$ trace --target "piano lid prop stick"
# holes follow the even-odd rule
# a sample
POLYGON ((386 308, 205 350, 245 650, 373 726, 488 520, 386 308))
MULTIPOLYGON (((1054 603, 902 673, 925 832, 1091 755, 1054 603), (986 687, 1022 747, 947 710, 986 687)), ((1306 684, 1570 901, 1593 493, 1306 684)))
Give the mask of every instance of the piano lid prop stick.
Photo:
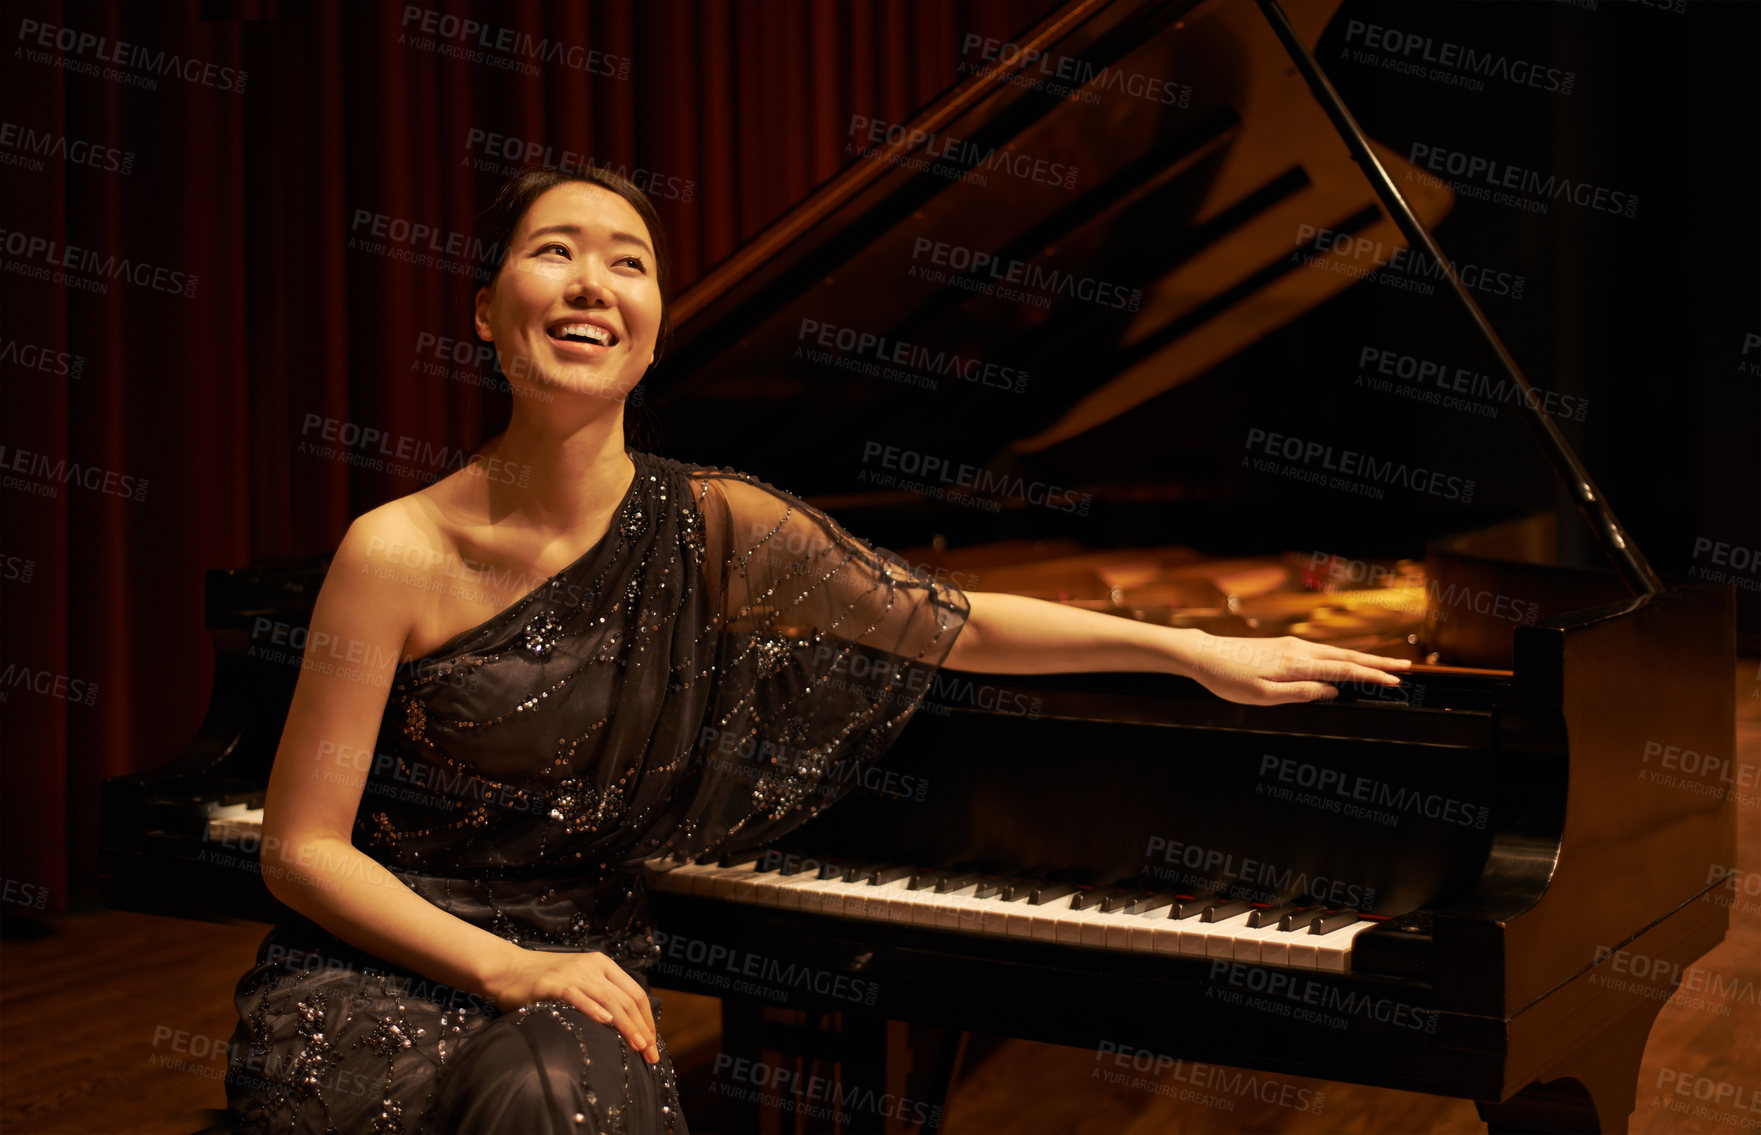
POLYGON ((1450 260, 1445 257, 1371 149, 1368 140, 1305 45, 1300 41, 1276 0, 1257 0, 1260 8, 1291 59, 1409 243, 1434 259, 1473 325, 1523 397, 1519 401, 1524 418, 1551 464, 1572 494, 1577 507, 1602 544, 1603 549, 1635 595, 1644 600, 1664 592, 1665 586, 1619 521, 1551 417, 1540 408, 1543 404, 1463 283, 1450 260))

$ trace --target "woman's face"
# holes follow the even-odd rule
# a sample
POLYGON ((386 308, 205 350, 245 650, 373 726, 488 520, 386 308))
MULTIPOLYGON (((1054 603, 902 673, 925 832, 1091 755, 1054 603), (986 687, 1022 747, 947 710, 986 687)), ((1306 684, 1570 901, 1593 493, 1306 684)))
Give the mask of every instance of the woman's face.
POLYGON ((622 400, 652 365, 662 307, 651 237, 638 212, 619 195, 591 183, 569 182, 549 188, 534 201, 519 222, 496 279, 476 294, 475 325, 480 338, 493 342, 502 368, 517 394, 553 398, 572 392, 622 400))

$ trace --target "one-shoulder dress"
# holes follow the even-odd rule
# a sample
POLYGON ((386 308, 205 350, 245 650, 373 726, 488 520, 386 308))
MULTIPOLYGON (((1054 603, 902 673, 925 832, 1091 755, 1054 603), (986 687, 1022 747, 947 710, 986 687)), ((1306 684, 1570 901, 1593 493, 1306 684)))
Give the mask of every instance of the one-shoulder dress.
MULTIPOLYGON (((493 617, 396 670, 352 835, 354 845, 421 896, 458 917, 532 950, 604 951, 643 985, 660 952, 647 913, 643 862, 653 857, 750 849, 791 830, 840 798, 903 730, 965 623, 971 604, 957 588, 850 534, 823 512, 749 474, 630 451, 636 474, 604 538, 572 564, 493 617)), ((354 948, 292 912, 264 937, 254 966, 239 979, 226 1089, 236 1131, 392 1134, 422 1132, 686 1132, 669 1055, 652 1066, 628 1049, 618 1031, 559 1001, 504 1012, 476 993, 448 988, 354 948)))

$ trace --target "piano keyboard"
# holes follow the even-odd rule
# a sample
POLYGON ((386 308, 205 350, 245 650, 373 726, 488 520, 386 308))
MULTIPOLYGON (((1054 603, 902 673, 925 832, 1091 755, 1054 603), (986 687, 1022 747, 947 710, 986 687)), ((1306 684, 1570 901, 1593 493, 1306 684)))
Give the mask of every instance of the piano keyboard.
MULTIPOLYGON (((649 887, 655 890, 845 918, 895 923, 990 937, 1343 973, 1350 972, 1351 945, 1357 934, 1379 923, 1350 911, 1310 906, 1250 904, 1213 894, 1093 887, 1047 877, 1015 878, 964 873, 954 868, 920 871, 886 864, 846 865, 778 853, 756 851, 710 863, 657 859, 647 861, 649 887)), ((210 813, 207 838, 231 842, 260 836, 263 811, 235 805, 210 813)))
POLYGON ((770 853, 716 864, 649 860, 651 889, 838 917, 897 923, 993 937, 1335 972, 1350 972, 1351 941, 1380 920, 1323 908, 1248 904, 1214 895, 1095 888, 1045 879, 1012 880, 948 870, 924 872, 874 865, 847 868, 770 853), (800 869, 785 874, 792 859, 800 869))

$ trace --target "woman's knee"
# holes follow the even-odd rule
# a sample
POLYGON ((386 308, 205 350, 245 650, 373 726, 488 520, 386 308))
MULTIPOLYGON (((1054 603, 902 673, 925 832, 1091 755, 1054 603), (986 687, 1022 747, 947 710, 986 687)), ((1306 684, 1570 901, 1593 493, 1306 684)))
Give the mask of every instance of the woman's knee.
POLYGON ((620 1082, 622 1077, 618 1063, 621 1041, 614 1030, 561 1002, 539 1002, 496 1019, 462 1051, 445 1076, 449 1106, 458 1109, 461 1130, 583 1131, 596 1129, 589 1089, 596 1063, 620 1082))

